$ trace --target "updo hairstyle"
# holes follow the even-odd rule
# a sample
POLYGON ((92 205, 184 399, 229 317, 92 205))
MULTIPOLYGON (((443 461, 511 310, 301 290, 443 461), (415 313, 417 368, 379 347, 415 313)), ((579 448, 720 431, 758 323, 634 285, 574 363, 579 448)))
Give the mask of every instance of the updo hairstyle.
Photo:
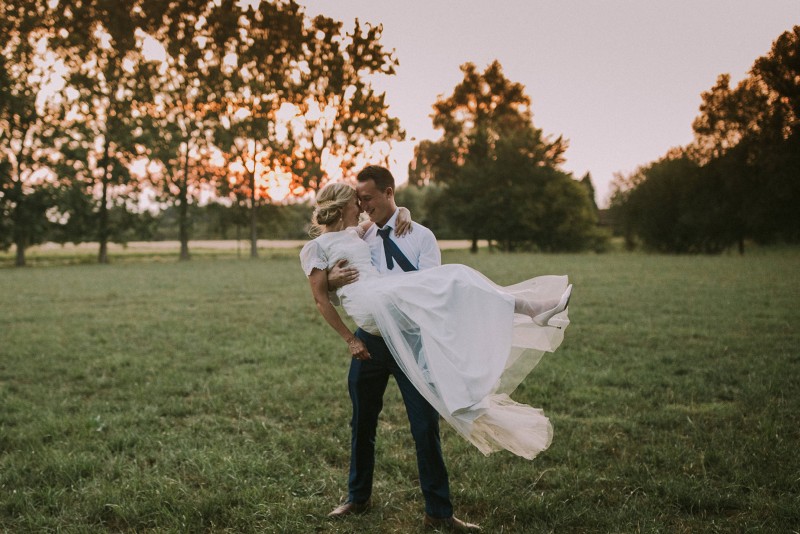
POLYGON ((335 183, 330 183, 321 189, 316 198, 316 204, 312 219, 312 233, 318 233, 321 227, 327 225, 335 223, 341 219, 342 215, 343 209, 347 204, 355 195, 355 191, 351 186, 344 183, 337 182, 335 183))

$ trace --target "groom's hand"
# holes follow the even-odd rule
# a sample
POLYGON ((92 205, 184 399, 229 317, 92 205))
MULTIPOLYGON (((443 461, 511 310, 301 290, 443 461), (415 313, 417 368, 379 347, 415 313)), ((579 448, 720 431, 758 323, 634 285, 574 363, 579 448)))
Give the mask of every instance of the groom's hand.
POLYGON ((333 267, 329 269, 327 278, 328 282, 328 286, 330 290, 334 290, 354 282, 358 279, 358 269, 351 267, 347 267, 347 260, 343 259, 336 263, 333 267))

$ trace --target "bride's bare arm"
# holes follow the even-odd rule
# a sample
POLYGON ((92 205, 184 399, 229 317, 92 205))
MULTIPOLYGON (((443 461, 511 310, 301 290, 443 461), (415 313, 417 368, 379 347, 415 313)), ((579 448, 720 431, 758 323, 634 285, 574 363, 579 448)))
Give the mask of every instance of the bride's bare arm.
POLYGON ((355 337, 344 322, 336 309, 331 303, 328 294, 328 288, 327 275, 326 271, 318 269, 314 269, 310 275, 309 280, 311 291, 315 301, 317 309, 326 321, 342 338, 348 345, 348 349, 352 357, 361 360, 370 358, 370 355, 362 341, 355 337))
POLYGON ((397 237, 401 237, 412 232, 412 221, 410 212, 407 208, 403 207, 398 207, 398 215, 396 219, 396 223, 395 234, 397 237))

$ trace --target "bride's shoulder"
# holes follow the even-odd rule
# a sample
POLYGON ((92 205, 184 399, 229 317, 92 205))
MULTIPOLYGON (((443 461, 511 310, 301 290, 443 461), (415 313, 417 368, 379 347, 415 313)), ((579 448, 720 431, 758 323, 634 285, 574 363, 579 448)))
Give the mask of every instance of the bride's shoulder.
POLYGON ((311 252, 316 250, 320 248, 320 244, 317 240, 317 238, 311 240, 306 242, 302 247, 300 252, 301 256, 309 254, 311 252))
POLYGON ((321 253, 325 250, 330 247, 330 234, 324 233, 310 240, 305 243, 301 250, 301 253, 306 254, 316 253, 317 254, 321 253))
POLYGON ((306 243, 307 246, 313 244, 321 246, 331 241, 335 237, 336 232, 326 232, 318 235, 311 240, 306 243))

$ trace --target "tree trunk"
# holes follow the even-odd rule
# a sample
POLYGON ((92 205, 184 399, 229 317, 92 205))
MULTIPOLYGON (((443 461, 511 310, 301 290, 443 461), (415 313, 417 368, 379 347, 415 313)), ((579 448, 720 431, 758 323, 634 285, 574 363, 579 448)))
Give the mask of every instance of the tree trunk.
POLYGON ((16 247, 16 254, 15 267, 22 267, 26 266, 26 257, 25 259, 26 244, 24 238, 20 237, 15 243, 16 247))
POLYGON ((240 245, 241 233, 241 227, 238 220, 237 220, 236 225, 236 230, 237 252, 237 259, 241 258, 241 249, 240 245))
POLYGON ((106 139, 104 148, 103 165, 102 190, 98 218, 98 237, 99 245, 98 262, 101 264, 108 264, 108 237, 109 233, 108 226, 108 209, 107 205, 108 189, 108 185, 110 180, 109 173, 109 168, 110 164, 109 159, 109 149, 108 142, 106 139))
POLYGON ((14 223, 13 238, 16 248, 16 252, 15 267, 21 267, 26 266, 25 252, 29 242, 28 227, 24 222, 25 216, 24 210, 26 205, 24 201, 24 195, 20 167, 20 163, 23 159, 24 146, 15 156, 16 164, 15 172, 17 179, 13 180, 12 204, 16 204, 12 212, 12 219, 14 223))
POLYGON ((179 221, 180 261, 188 261, 190 257, 188 242, 189 238, 188 221, 188 212, 186 184, 185 182, 180 186, 179 201, 179 221))
POLYGON ((744 239, 745 238, 741 237, 738 240, 738 250, 740 255, 744 255, 745 251, 745 246, 744 239))
POLYGON ((472 242, 470 250, 471 253, 476 254, 478 251, 478 240, 477 236, 473 235, 472 240, 472 242))
POLYGON ((14 185, 16 201, 16 205, 13 209, 12 215, 13 225, 13 240, 16 247, 16 257, 15 264, 18 268, 26 266, 26 261, 25 254, 29 239, 27 232, 28 230, 27 226, 24 222, 25 218, 25 212, 24 214, 25 205, 22 194, 21 182, 15 182, 14 185))
POLYGON ((99 230, 98 235, 99 245, 98 262, 101 264, 108 264, 109 262, 108 258, 107 231, 108 212, 106 202, 107 188, 107 184, 104 180, 102 190, 103 190, 99 216, 99 230))
POLYGON ((257 244, 257 221, 255 181, 255 166, 253 171, 250 175, 251 212, 250 223, 251 257, 254 259, 258 257, 257 244))
POLYGON ((180 261, 188 261, 190 258, 188 243, 189 238, 188 217, 188 190, 189 154, 189 146, 187 141, 185 155, 183 177, 182 181, 179 185, 179 228, 180 250, 180 261))

